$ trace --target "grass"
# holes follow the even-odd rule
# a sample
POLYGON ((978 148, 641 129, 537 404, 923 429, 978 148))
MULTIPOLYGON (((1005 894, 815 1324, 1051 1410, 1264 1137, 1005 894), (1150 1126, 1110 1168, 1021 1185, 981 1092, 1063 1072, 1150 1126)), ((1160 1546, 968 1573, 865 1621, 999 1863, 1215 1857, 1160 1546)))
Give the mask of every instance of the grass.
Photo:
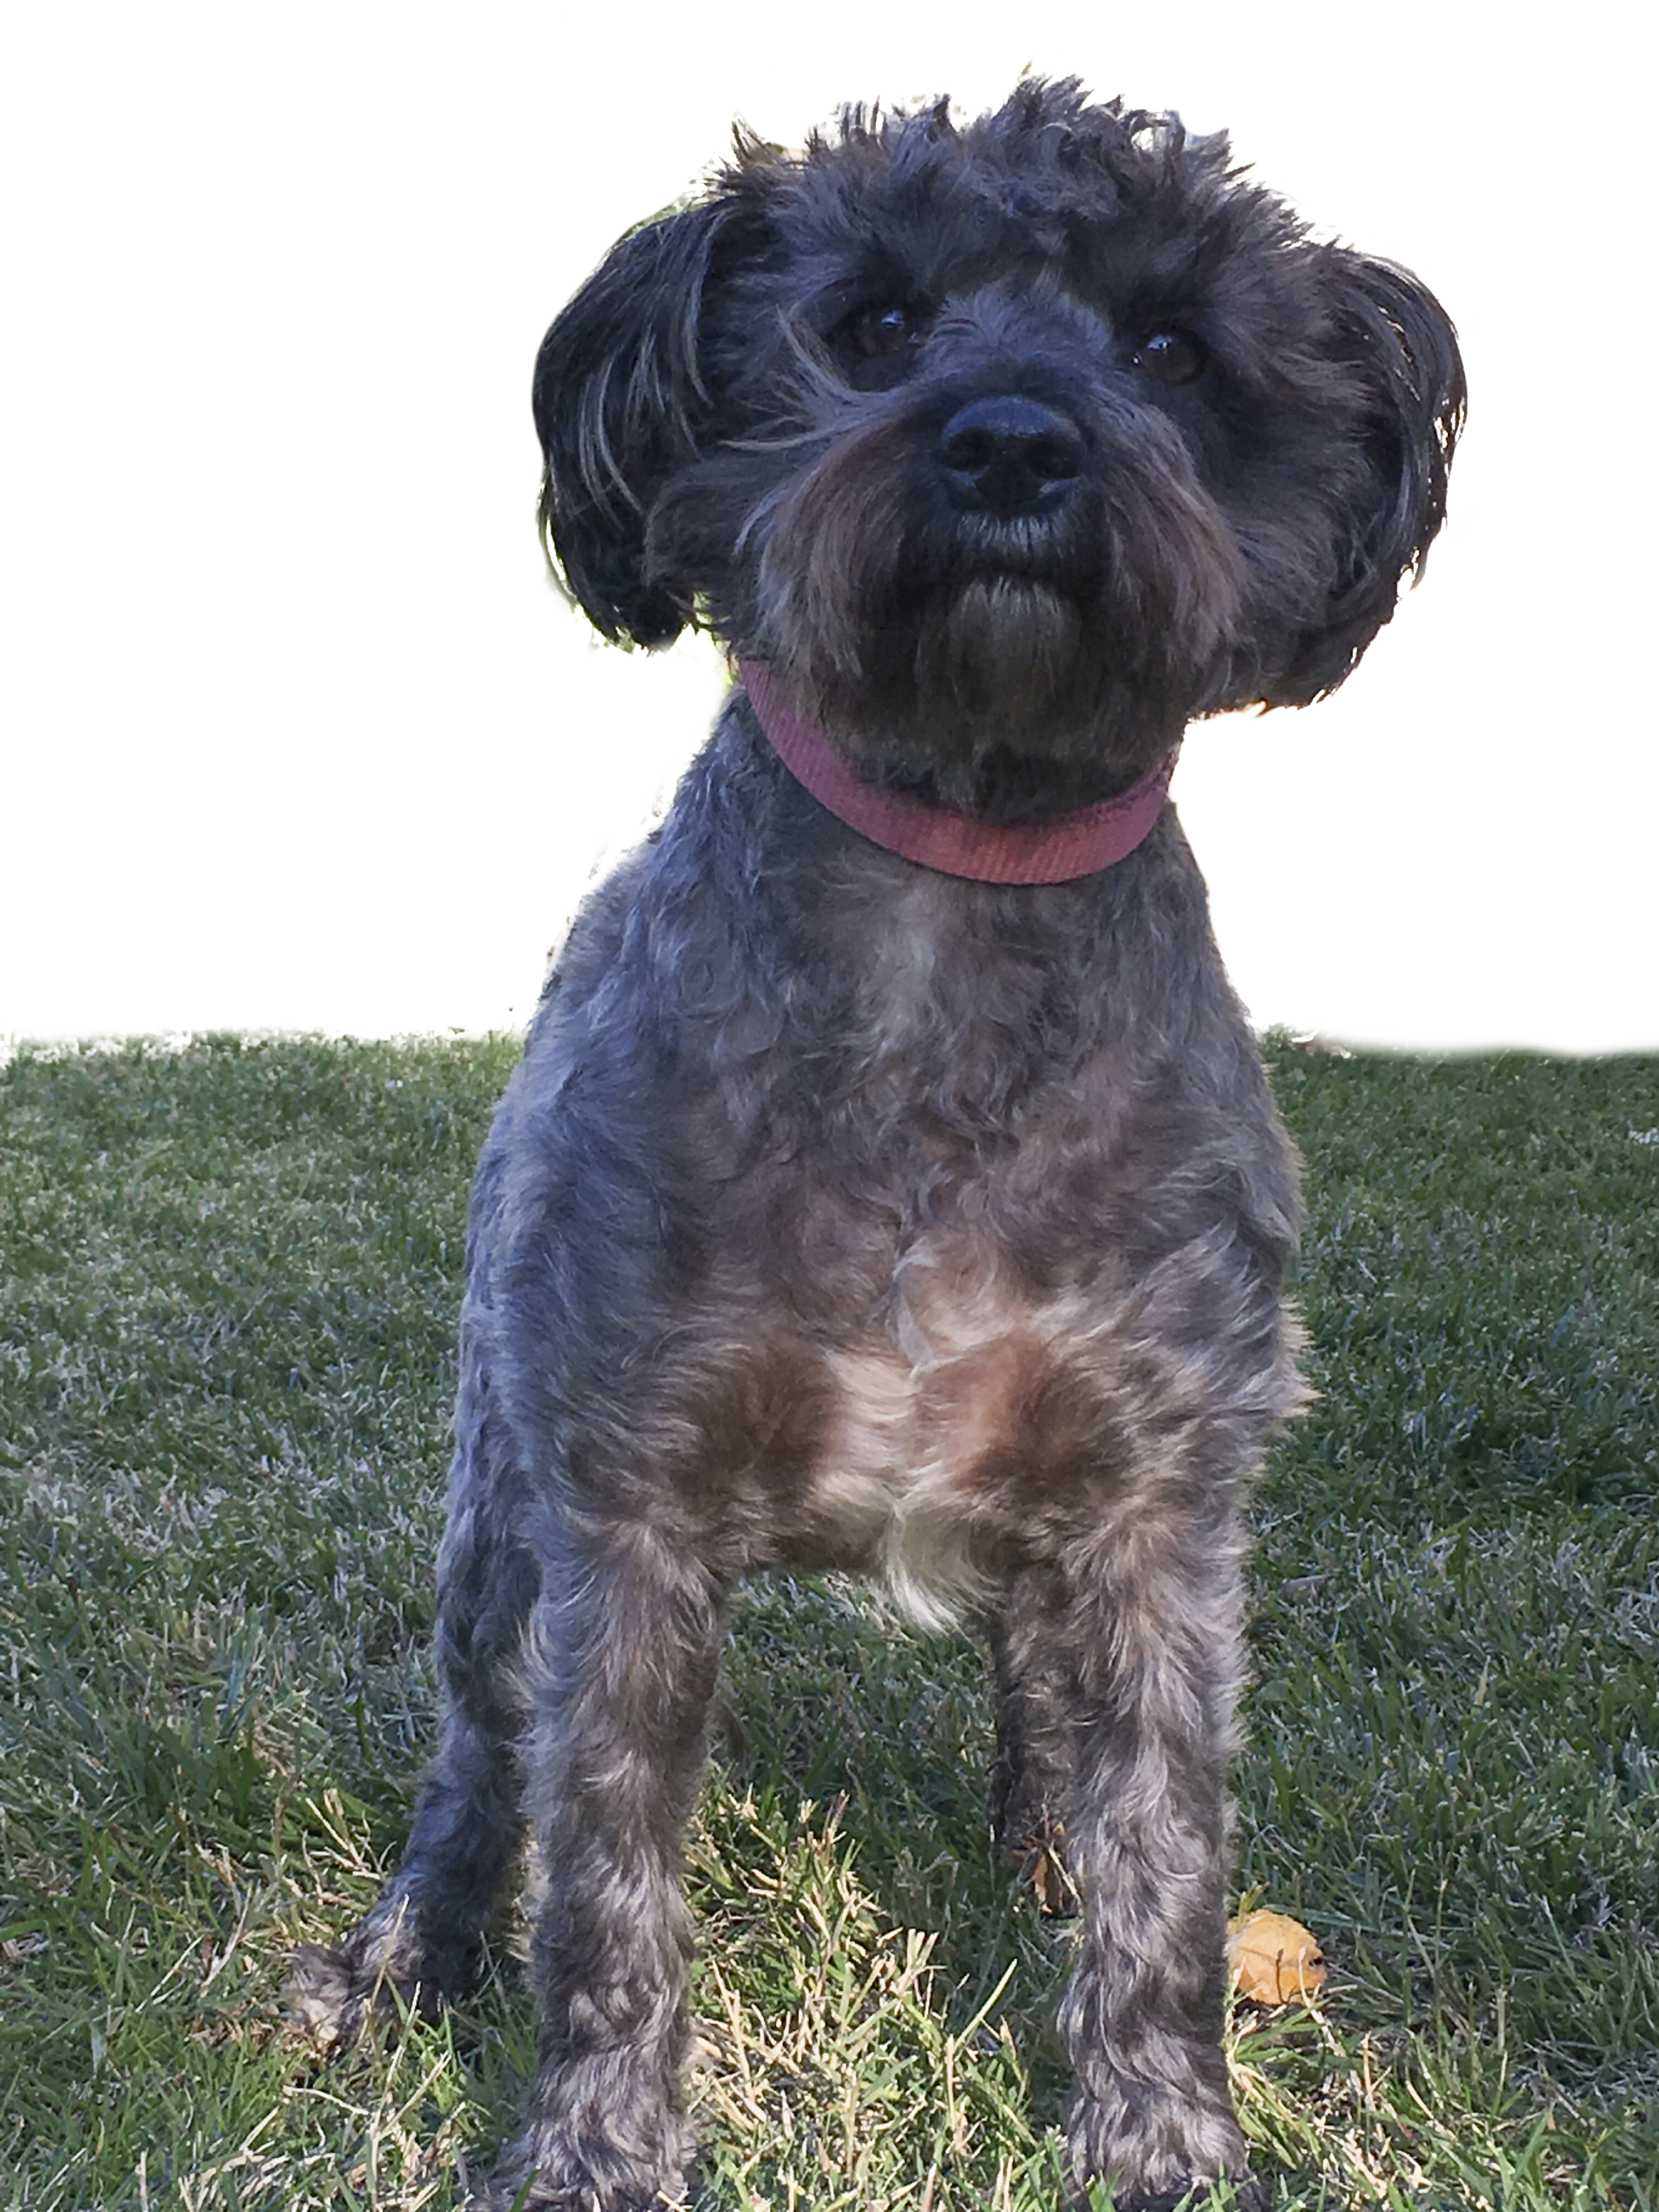
MULTIPOLYGON (((505 1043, 379 1045, 214 1039, 11 1060, 0 1086, 0 2208, 59 2212, 444 2206, 508 2124, 532 2047, 510 1946, 465 2011, 320 2069, 280 2017, 283 1955, 365 1905, 401 1838, 431 1711, 426 1656, 467 1178, 512 1049, 505 1043)), ((1257 1503, 1255 1684, 1238 1778, 1239 1893, 1306 1920, 1334 1968, 1317 2010, 1237 2008, 1229 2035, 1246 2125, 1285 2207, 1659 2208, 1659 1061, 1353 1060, 1279 1048, 1277 1088, 1311 1164, 1304 1303, 1321 1403, 1278 1452, 1257 1503)), ((1061 2077, 1047 2026, 1068 1948, 995 1864, 982 1832, 988 1716, 980 1660, 968 1646, 901 1636, 856 1587, 830 1580, 757 1587, 732 1644, 728 1724, 690 1843, 690 1881, 706 1939, 697 1980, 706 2212, 1053 2207, 1061 2077)))

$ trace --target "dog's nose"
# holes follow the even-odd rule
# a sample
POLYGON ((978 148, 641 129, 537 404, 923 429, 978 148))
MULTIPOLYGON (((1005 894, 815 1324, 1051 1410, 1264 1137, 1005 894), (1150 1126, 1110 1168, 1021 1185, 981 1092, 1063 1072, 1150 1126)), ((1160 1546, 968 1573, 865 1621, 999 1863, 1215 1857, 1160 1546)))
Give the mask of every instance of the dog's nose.
POLYGON ((1025 396, 1007 395, 978 398, 962 407, 945 426, 937 454, 956 495, 969 505, 1010 516, 1049 501, 1083 471, 1085 444, 1076 427, 1055 410, 1025 396))

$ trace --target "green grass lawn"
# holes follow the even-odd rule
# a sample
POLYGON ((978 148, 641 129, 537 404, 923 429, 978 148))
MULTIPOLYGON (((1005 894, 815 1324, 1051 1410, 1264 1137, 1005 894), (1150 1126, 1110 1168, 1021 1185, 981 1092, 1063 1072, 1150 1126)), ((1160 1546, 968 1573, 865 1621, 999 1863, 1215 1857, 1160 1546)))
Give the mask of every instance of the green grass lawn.
MULTIPOLYGON (((442 2023, 321 2068, 281 2020, 283 1955, 363 1908, 401 1840, 432 1708, 425 1645, 445 1464, 466 1187, 508 1044, 331 1045, 215 1038, 181 1049, 16 1057, 0 1078, 0 2206, 54 2212, 111 2208, 444 2207, 508 2125, 532 2045, 509 1937, 476 2002, 442 2023)), ((1285 2206, 1659 2206, 1659 1061, 1346 1060, 1276 1052, 1279 1097, 1308 1157, 1310 1213, 1301 1289, 1320 1403, 1277 1452, 1256 1504, 1255 1680, 1238 1779, 1237 1889, 1310 1923, 1334 1968, 1318 2011, 1237 2009, 1230 2035, 1245 2124, 1285 2206)), ((1070 1945, 994 1861, 983 1829, 988 1710, 975 1650, 901 1633, 857 1587, 834 1580, 757 1587, 733 1640, 728 1719, 690 1844, 690 1880, 705 1937, 697 1983, 706 2209, 1053 2208, 1060 2072, 1047 2026, 1070 1945)))

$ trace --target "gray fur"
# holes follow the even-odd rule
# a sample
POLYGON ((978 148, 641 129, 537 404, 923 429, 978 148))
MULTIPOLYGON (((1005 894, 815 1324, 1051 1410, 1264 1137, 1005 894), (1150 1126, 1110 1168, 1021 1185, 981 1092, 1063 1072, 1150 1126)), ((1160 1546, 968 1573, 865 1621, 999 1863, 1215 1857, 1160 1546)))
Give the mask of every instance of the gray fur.
MULTIPOLYGON (((1066 884, 1008 888, 927 872, 855 835, 786 772, 737 689, 659 833, 588 903, 564 949, 481 1160, 471 1214, 457 1443, 436 1627, 445 1720, 402 1867, 361 1927, 295 1961, 295 2003, 325 2042, 349 2040, 381 1988, 429 2005, 459 1987, 520 1847, 532 1861, 540 2064, 522 2128, 477 2203, 638 2212, 679 2190, 692 2144, 680 2097, 690 1926, 678 1876, 732 1591, 759 1569, 842 1564, 880 1573, 922 1622, 968 1619, 990 1640, 1001 1705, 994 1805, 1011 1847, 1062 1850, 1081 1903, 1078 1965, 1060 2015, 1077 2083, 1066 2128, 1073 2175, 1146 2207, 1247 2166, 1221 2054, 1226 1771, 1240 1668, 1240 1494, 1300 1390, 1280 1285, 1297 1233, 1296 1164, 1210 933, 1204 890, 1172 809, 1118 866, 1066 884)), ((1415 279, 1311 240, 1283 205, 1228 171, 1224 143, 1037 83, 963 131, 939 110, 844 121, 796 161, 749 146, 699 204, 628 240, 550 331, 538 371, 550 540, 598 625, 656 641, 701 611, 739 650, 759 654, 869 777, 1000 820, 1041 820, 1125 788, 1198 712, 1311 696, 1344 677, 1437 528, 1462 390, 1449 325, 1415 279)))

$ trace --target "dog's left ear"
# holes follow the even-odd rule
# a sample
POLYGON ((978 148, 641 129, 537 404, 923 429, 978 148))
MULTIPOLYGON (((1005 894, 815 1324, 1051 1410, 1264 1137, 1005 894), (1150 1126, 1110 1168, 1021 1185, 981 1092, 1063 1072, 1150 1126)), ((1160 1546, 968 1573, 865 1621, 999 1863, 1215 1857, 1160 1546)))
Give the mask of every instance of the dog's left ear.
POLYGON ((672 472, 694 458, 710 403, 699 362, 699 320, 719 240, 732 212, 732 201, 718 197, 648 224, 623 239, 555 321, 539 349, 533 384, 533 413, 545 460, 538 515, 549 558, 593 624, 609 639, 657 647, 672 642, 691 617, 691 608, 647 576, 645 525, 656 494, 672 472))
POLYGON ((1433 295, 1407 270, 1338 246, 1329 248, 1342 365, 1357 376, 1364 398, 1364 465, 1340 520, 1336 568, 1323 622, 1303 633, 1267 690, 1266 704, 1301 706, 1337 688, 1394 611, 1403 576, 1418 576, 1444 518, 1448 471, 1463 420, 1466 396, 1464 373, 1453 323, 1433 295))

